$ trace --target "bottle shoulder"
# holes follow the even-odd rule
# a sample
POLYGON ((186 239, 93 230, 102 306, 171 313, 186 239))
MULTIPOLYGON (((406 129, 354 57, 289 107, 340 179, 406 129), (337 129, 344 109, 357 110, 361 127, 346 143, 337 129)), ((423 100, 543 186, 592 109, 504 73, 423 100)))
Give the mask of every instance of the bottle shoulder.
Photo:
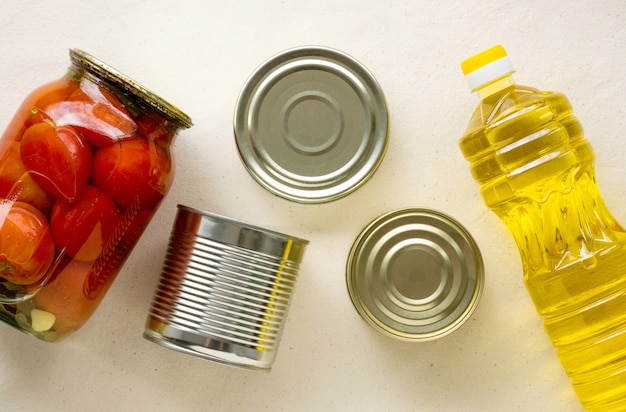
POLYGON ((538 103, 542 103, 547 104, 553 107, 554 111, 571 110, 571 107, 567 98, 564 94, 552 91, 544 91, 531 87, 516 84, 484 98, 477 106, 471 119, 470 123, 474 123, 478 126, 483 125, 488 125, 513 112, 521 110, 538 103))
POLYGON ((471 117, 464 135, 460 141, 460 147, 465 157, 470 159, 489 147, 490 143, 485 135, 485 129, 497 127, 501 125, 506 121, 538 108, 551 115, 553 120, 564 119, 572 114, 572 107, 567 97, 562 93, 551 91, 543 91, 536 88, 514 84, 481 100, 471 117))

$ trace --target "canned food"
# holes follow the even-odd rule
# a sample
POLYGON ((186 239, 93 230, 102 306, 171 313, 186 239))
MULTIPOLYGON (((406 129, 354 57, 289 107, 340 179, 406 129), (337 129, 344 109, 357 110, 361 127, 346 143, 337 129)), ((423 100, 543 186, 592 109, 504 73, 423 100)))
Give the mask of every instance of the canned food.
POLYGON ((373 76, 363 65, 344 53, 324 47, 301 47, 282 52, 266 61, 252 74, 243 87, 236 105, 234 123, 236 141, 242 161, 252 176, 269 191, 288 200, 304 203, 320 203, 338 199, 356 190, 375 172, 381 162, 386 149, 389 128, 387 107, 381 87, 373 76))
POLYGON ((184 353, 221 363, 253 370, 270 370, 276 356, 288 310, 296 283, 300 263, 308 241, 184 206, 179 205, 161 275, 147 319, 144 337, 160 345, 184 353))
POLYGON ((179 129, 192 126, 189 117, 128 77, 83 51, 70 50, 71 65, 64 76, 35 90, 24 100, 0 140, 0 320, 45 341, 58 341, 81 327, 97 307, 170 186, 174 176, 170 146, 179 129))
POLYGON ((357 237, 349 255, 346 272, 349 295, 356 309, 363 319, 375 329, 388 336, 409 341, 428 341, 448 335, 462 325, 474 312, 482 292, 484 272, 481 254, 471 235, 456 221, 440 212, 422 209, 404 209, 385 214, 372 222, 357 237))

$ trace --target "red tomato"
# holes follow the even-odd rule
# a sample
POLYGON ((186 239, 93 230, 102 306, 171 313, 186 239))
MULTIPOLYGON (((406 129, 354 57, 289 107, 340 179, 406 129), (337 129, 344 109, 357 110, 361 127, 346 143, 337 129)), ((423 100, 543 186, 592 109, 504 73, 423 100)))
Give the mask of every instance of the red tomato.
POLYGON ((20 106, 16 114, 11 121, 9 125, 2 135, 2 139, 21 140, 21 136, 30 126, 47 118, 45 114, 45 110, 50 104, 68 99, 71 94, 78 88, 78 83, 70 79, 62 78, 61 79, 51 82, 38 88, 28 95, 20 106))
POLYGON ((33 205, 45 215, 49 215, 55 200, 53 196, 42 188, 35 182, 27 171, 21 160, 19 151, 20 143, 14 141, 0 140, 0 198, 7 199, 13 201, 21 201, 33 205))
POLYGON ((178 126, 170 121, 165 120, 162 116, 152 111, 148 110, 138 116, 134 119, 137 125, 138 133, 142 135, 150 141, 155 141, 157 145, 163 145, 160 147, 168 147, 171 143, 173 138, 176 134, 178 126))
POLYGON ((151 111, 147 111, 137 116, 135 120, 137 125, 138 131, 140 133, 144 136, 149 137, 158 130, 165 121, 162 117, 158 115, 151 111))
POLYGON ((118 273, 129 254, 146 227, 152 215, 152 211, 148 210, 139 211, 139 212, 128 209, 124 212, 120 226, 120 237, 115 248, 110 249, 107 255, 101 255, 94 264, 92 272, 89 275, 85 284, 85 294, 90 297, 98 296, 104 290, 108 289, 108 287, 118 273))
POLYGON ((120 235, 116 233, 119 229, 119 225, 121 221, 121 215, 117 206, 109 196, 94 186, 87 185, 79 199, 73 203, 58 200, 53 209, 50 224, 55 242, 58 248, 64 251, 67 255, 83 261, 95 261, 103 252, 107 254, 107 250, 114 247, 120 235))
POLYGON ((51 105, 46 109, 46 113, 57 126, 71 125, 75 128, 91 143, 97 146, 105 146, 132 135, 136 132, 137 127, 128 112, 113 94, 93 83, 85 81, 81 83, 81 87, 72 94, 67 101, 61 101, 51 105))
POLYGON ((80 135, 71 127, 66 126, 56 127, 46 122, 40 122, 30 127, 24 134, 21 142, 20 151, 22 162, 32 174, 33 179, 45 189, 56 197, 71 202, 77 199, 88 181, 91 169, 91 149, 82 139, 80 135))
POLYGON ((65 258, 55 270, 50 280, 33 298, 36 306, 41 309, 54 314, 56 319, 52 329, 58 332, 63 333, 73 332, 83 325, 95 310, 103 296, 103 294, 96 299, 89 299, 85 293, 85 281, 93 269, 90 263, 65 258))
POLYGON ((113 145, 101 148, 95 152, 93 160, 92 182, 106 192, 123 208, 152 209, 160 202, 167 192, 171 184, 172 177, 167 156, 154 142, 141 138, 123 139, 113 145))
POLYGON ((100 258, 94 263, 93 268, 85 282, 84 289, 84 293, 88 298, 95 299, 107 290, 120 270, 128 255, 128 254, 121 250, 114 247, 107 255, 100 258))
POLYGON ((37 209, 30 205, 22 202, 12 202, 4 200, 0 202, 0 276, 10 282, 21 285, 27 285, 35 283, 43 277, 52 263, 55 253, 54 242, 46 219, 37 209))
POLYGON ((124 217, 124 225, 125 229, 117 248, 121 250, 126 254, 130 252, 141 236, 146 228, 152 217, 153 213, 151 210, 143 210, 131 215, 130 210, 128 210, 124 217))

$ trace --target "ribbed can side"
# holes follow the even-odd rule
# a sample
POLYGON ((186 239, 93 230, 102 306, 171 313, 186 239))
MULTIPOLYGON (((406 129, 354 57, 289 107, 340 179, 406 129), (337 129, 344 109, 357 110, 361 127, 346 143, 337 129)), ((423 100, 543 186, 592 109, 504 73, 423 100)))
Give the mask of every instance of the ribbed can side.
POLYGON ((282 256, 274 256, 234 245, 226 244, 175 227, 171 235, 163 268, 151 306, 146 327, 145 337, 164 346, 220 362, 251 368, 269 369, 276 355, 291 298, 295 287, 300 262, 283 258, 290 255, 291 241, 287 241, 282 256))

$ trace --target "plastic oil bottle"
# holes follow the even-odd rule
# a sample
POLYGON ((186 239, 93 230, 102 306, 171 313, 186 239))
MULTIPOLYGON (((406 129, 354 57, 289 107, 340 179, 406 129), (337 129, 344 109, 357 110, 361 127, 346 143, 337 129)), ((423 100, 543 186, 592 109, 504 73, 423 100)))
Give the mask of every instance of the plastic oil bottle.
POLYGON ((470 162, 472 175, 480 185, 482 197, 489 208, 502 219, 514 237, 521 255, 525 284, 553 344, 583 406, 590 411, 626 411, 626 232, 607 209, 596 183, 593 151, 567 99, 563 94, 543 91, 515 84, 512 75, 515 69, 502 46, 495 46, 464 61, 462 68, 470 87, 481 99, 459 144, 464 156, 470 162))

